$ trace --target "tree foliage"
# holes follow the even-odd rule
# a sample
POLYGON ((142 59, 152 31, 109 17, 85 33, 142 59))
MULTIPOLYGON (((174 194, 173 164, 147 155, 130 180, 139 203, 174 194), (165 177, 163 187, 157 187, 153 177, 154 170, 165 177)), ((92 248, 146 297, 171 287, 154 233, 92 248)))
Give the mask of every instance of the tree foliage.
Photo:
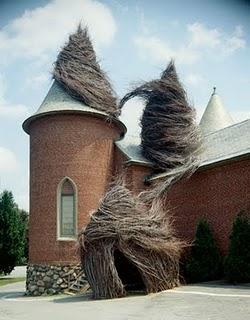
POLYGON ((18 264, 22 261, 22 257, 24 256, 25 239, 25 230, 26 226, 22 221, 18 208, 14 201, 12 193, 8 191, 4 191, 0 196, 0 272, 6 274, 10 273, 14 268, 18 264))
POLYGON ((186 265, 186 277, 189 282, 200 282, 214 280, 220 278, 221 274, 221 263, 222 259, 213 236, 212 232, 208 223, 205 219, 201 219, 198 223, 196 231, 195 239, 193 245, 191 249, 191 253, 186 265))
POLYGON ((226 257, 224 266, 225 276, 228 281, 235 283, 246 282, 250 282, 250 217, 246 212, 241 212, 235 219, 230 237, 229 251, 227 257, 226 257))
POLYGON ((20 263, 23 264, 27 263, 28 259, 29 252, 28 247, 29 249, 29 227, 28 229, 29 216, 27 211, 21 209, 20 211, 19 209, 19 215, 24 228, 24 238, 25 242, 24 249, 23 257, 21 259, 20 263))

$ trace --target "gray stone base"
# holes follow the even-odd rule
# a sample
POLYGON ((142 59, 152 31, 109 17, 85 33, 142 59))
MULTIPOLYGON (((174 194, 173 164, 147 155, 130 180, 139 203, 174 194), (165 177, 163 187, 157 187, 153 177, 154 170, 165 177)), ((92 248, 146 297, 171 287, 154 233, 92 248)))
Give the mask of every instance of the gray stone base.
POLYGON ((26 295, 35 296, 44 295, 48 295, 61 293, 69 287, 75 280, 81 269, 80 265, 49 265, 27 264, 26 291, 26 295))

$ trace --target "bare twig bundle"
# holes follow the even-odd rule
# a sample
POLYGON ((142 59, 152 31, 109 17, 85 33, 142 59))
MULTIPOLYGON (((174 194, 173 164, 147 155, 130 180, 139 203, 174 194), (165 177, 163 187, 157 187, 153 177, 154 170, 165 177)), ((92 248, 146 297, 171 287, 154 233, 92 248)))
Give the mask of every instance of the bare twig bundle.
POLYGON ((116 96, 109 82, 105 73, 101 69, 98 62, 86 28, 83 30, 79 24, 78 30, 74 34, 70 36, 69 41, 60 52, 55 63, 53 75, 54 77, 72 97, 81 101, 91 107, 104 112, 112 116, 118 116, 120 113, 117 103, 116 96))
POLYGON ((164 209, 161 200, 155 200, 149 208, 137 197, 132 194, 124 185, 119 183, 113 186, 106 194, 102 200, 99 208, 91 217, 90 223, 82 231, 79 238, 82 264, 91 287, 95 298, 111 298, 124 296, 126 292, 123 284, 116 269, 114 254, 115 250, 119 250, 138 270, 144 283, 147 292, 156 292, 174 287, 179 284, 179 257, 184 244, 174 236, 172 226, 168 212, 164 209))
POLYGON ((129 93, 121 100, 120 105, 121 107, 130 99, 137 96, 143 98, 146 102, 146 106, 143 113, 141 121, 141 143, 143 155, 154 164, 156 168, 169 172, 171 179, 168 184, 169 185, 185 174, 192 172, 198 167, 198 151, 200 148, 200 136, 197 125, 195 123, 195 110, 188 104, 185 91, 179 81, 173 61, 171 61, 166 69, 162 74, 160 79, 148 82, 140 86, 129 93))

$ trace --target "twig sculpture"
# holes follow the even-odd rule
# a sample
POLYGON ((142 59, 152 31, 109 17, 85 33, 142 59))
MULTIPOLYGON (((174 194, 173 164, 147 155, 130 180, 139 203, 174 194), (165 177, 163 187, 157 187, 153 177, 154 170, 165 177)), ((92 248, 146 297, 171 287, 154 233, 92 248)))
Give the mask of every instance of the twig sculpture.
POLYGON ((82 255, 81 253, 82 264, 87 278, 93 291, 94 298, 115 298, 124 296, 126 293, 126 289, 120 278, 116 268, 115 253, 117 250, 125 256, 138 270, 145 286, 145 291, 148 293, 162 291, 173 287, 179 285, 179 259, 184 243, 175 238, 169 214, 163 206, 161 201, 154 201, 149 209, 139 197, 134 195, 125 186, 121 181, 110 188, 103 198, 97 211, 91 215, 90 222, 80 234, 79 239, 82 255))
POLYGON ((54 79, 59 82, 68 93, 74 98, 81 101, 87 105, 100 111, 107 113, 108 115, 117 117, 120 113, 120 111, 117 105, 117 99, 105 73, 101 69, 99 64, 97 61, 95 53, 86 28, 84 29, 79 25, 77 32, 73 34, 69 37, 69 41, 63 48, 59 54, 55 63, 53 74, 54 79))
POLYGON ((165 192, 172 184, 183 176, 192 173, 197 166, 197 151, 200 145, 200 138, 194 119, 194 109, 189 106, 185 92, 179 81, 172 60, 160 79, 145 83, 126 95, 117 107, 116 97, 106 76, 99 66, 91 43, 86 30, 79 27, 77 32, 71 36, 68 43, 59 54, 54 69, 54 79, 59 82, 70 95, 91 107, 104 112, 110 117, 119 115, 121 108, 126 101, 136 96, 143 98, 147 103, 141 119, 141 143, 143 155, 153 163, 155 169, 167 172, 168 176, 164 181, 156 184, 152 188, 137 195, 133 194, 126 186, 123 180, 117 181, 106 193, 101 201, 99 208, 90 216, 90 222, 81 232, 79 236, 79 242, 82 266, 93 292, 94 298, 110 298, 121 297, 126 294, 127 285, 121 277, 116 259, 117 253, 132 265, 140 276, 147 293, 156 292, 177 286, 179 282, 179 259, 184 243, 175 237, 169 212, 165 207, 165 192))
POLYGON ((174 62, 171 60, 165 71, 162 74, 160 79, 149 81, 136 88, 124 96, 120 103, 120 108, 130 99, 134 97, 139 97, 145 100, 146 104, 141 120, 141 148, 143 156, 152 162, 157 170, 161 170, 166 172, 165 180, 156 183, 150 192, 147 192, 147 200, 150 201, 156 197, 161 197, 170 187, 170 186, 181 178, 190 176, 198 167, 199 163, 199 155, 201 148, 201 137, 198 126, 195 122, 195 110, 189 105, 185 91, 178 78, 175 67, 174 62))

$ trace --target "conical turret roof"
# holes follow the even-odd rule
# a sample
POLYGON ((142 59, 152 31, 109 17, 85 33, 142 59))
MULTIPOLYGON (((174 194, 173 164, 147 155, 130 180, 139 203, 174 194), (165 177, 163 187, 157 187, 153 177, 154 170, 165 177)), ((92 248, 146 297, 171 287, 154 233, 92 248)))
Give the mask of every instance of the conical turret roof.
POLYGON ((228 112, 225 108, 221 100, 219 95, 216 92, 216 88, 214 88, 213 94, 212 94, 204 113, 201 119, 200 123, 200 127, 203 134, 206 135, 211 133, 229 126, 233 124, 234 123, 232 118, 228 112))
MULTIPOLYGON (((29 133, 29 127, 31 122, 36 119, 42 117, 53 114, 64 113, 62 114, 69 113, 79 113, 90 114, 94 116, 101 117, 106 119, 109 115, 103 111, 98 110, 90 107, 78 100, 73 98, 72 96, 68 94, 61 84, 54 80, 51 87, 41 105, 35 114, 25 120, 23 124, 23 128, 25 132, 29 133)), ((110 121, 114 121, 121 129, 122 132, 126 133, 126 127, 121 121, 116 118, 109 116, 110 121)))

